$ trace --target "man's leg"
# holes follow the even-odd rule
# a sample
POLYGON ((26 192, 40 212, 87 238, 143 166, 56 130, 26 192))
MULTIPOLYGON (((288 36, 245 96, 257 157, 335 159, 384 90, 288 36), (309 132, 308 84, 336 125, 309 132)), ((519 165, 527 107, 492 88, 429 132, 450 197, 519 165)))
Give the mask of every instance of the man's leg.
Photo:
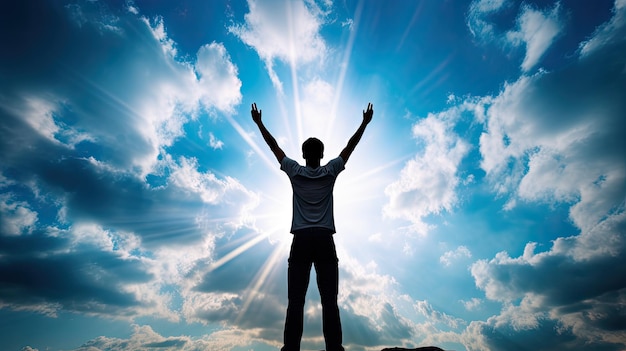
POLYGON ((294 235, 289 259, 288 270, 288 305, 285 324, 284 335, 284 346, 281 351, 299 351, 303 330, 303 321, 305 298, 309 282, 310 272, 312 263, 308 256, 307 247, 307 243, 296 235, 294 235))
POLYGON ((326 351, 343 351, 342 342, 342 332, 339 311, 337 302, 338 288, 338 261, 335 247, 332 235, 326 236, 320 243, 318 254, 315 260, 315 265, 318 287, 320 294, 322 306, 323 330, 326 347, 326 351))

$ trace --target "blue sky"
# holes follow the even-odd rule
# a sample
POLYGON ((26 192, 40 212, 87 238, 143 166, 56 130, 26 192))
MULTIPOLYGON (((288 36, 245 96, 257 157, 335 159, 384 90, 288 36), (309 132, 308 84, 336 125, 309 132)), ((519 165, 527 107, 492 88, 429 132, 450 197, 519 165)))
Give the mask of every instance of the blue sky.
MULTIPOLYGON (((324 140, 326 161, 338 154, 359 125, 363 109, 372 101, 375 116, 335 187, 336 240, 340 264, 340 304, 345 346, 350 350, 378 350, 384 347, 434 345, 453 350, 623 350, 626 346, 626 138, 626 1, 331 1, 58 1, 5 1, 0 12, 0 244, 0 350, 274 350, 281 346, 286 299, 286 263, 290 239, 290 185, 250 118, 250 103, 257 102, 266 125, 289 156, 302 162, 299 151, 302 140, 312 135, 324 140)), ((303 349, 322 349, 320 296, 311 283, 306 308, 303 349)))

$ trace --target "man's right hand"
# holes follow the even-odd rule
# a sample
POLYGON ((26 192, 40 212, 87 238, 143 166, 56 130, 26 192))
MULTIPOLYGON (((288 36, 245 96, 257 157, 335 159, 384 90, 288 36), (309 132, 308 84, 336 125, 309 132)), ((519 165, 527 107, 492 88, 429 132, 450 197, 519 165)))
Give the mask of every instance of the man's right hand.
POLYGON ((253 121, 257 124, 261 123, 262 114, 262 110, 257 110, 257 108, 256 103, 253 103, 251 113, 253 121))

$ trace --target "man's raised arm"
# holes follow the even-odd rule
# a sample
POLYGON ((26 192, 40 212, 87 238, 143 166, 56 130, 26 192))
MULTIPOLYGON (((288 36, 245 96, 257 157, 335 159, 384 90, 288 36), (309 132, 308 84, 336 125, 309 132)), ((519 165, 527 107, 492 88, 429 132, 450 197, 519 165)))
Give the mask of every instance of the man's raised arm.
POLYGON ((256 103, 253 103, 251 113, 253 121, 256 123, 264 139, 277 159, 280 164, 285 156, 284 151, 280 148, 277 142, 264 125, 262 121, 262 110, 257 110, 256 103))
POLYGON ((366 111, 363 111, 363 120, 361 124, 355 133, 350 139, 346 147, 341 151, 340 156, 343 159, 344 163, 347 163, 348 159, 354 150, 356 146, 359 142, 364 132, 366 127, 372 119, 373 115, 373 104, 369 103, 366 111))

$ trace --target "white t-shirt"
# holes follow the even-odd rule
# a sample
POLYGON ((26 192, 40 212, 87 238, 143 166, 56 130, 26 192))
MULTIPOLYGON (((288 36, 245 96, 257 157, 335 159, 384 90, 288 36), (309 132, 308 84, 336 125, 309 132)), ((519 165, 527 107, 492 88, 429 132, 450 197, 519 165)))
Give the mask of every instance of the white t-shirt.
POLYGON ((281 163, 281 168, 289 177, 293 191, 293 209, 291 233, 301 229, 312 228, 324 228, 329 230, 333 233, 336 232, 335 228, 333 210, 333 190, 336 178, 340 172, 345 169, 344 160, 340 157, 331 160, 325 165, 314 169, 306 166, 302 166, 292 159, 284 157, 281 163))

